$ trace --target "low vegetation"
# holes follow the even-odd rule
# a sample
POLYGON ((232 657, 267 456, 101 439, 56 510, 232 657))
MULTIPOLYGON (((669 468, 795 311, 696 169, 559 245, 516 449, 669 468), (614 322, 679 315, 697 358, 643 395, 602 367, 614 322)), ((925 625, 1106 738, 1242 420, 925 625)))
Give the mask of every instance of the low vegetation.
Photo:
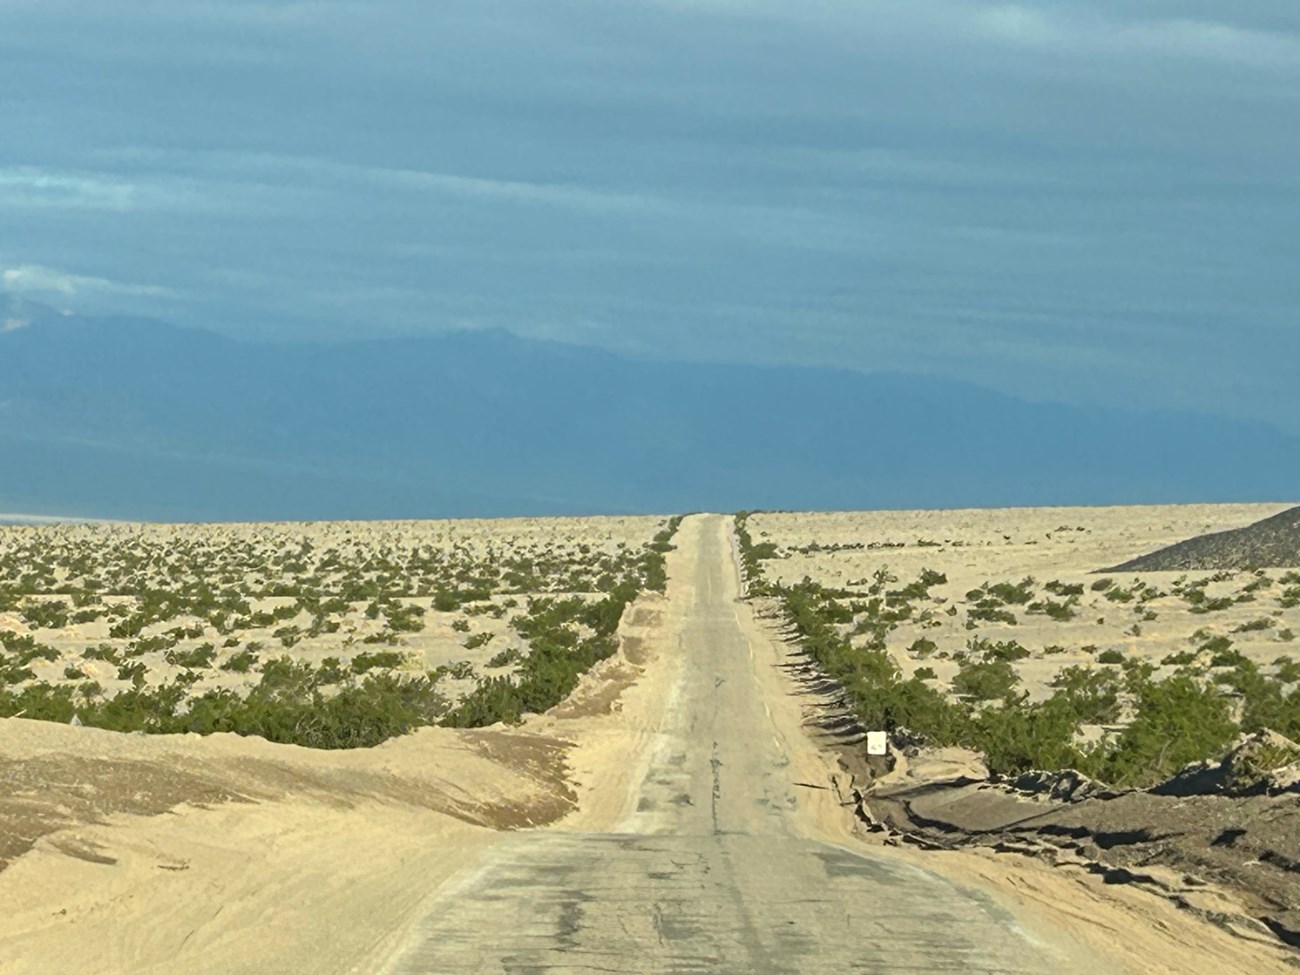
POLYGON ((232 732, 319 748, 366 747, 421 726, 440 723, 462 727, 514 720, 557 704, 591 665, 615 652, 622 611, 640 592, 665 588, 665 557, 681 519, 525 523, 512 535, 513 523, 487 523, 479 536, 473 524, 300 526, 59 526, 0 530, 0 714, 151 733, 232 732), (472 660, 436 662, 438 653, 467 653, 499 673, 481 679, 472 660))
MULTIPOLYGON (((993 772, 1010 776, 1033 769, 1073 768, 1114 786, 1144 786, 1162 780, 1190 762, 1217 758, 1240 734, 1270 728, 1293 738, 1300 734, 1300 665, 1283 656, 1265 665, 1237 651, 1229 634, 1208 629, 1194 635, 1193 649, 1166 655, 1159 665, 1116 646, 1076 645, 1072 655, 1092 662, 1057 666, 1045 695, 1031 700, 1018 667, 1023 662, 1067 653, 1063 645, 1034 648, 1011 636, 1019 624, 1014 608, 1075 629, 1096 624, 1081 616, 1086 598, 1131 614, 1130 640, 1142 639, 1142 625, 1158 617, 1151 605, 1182 599, 1193 619, 1220 610, 1200 608, 1256 602, 1278 587, 1264 574, 1249 575, 1244 585, 1235 573, 1178 582, 1170 593, 1141 580, 1096 579, 1087 586, 1055 580, 1041 586, 1031 577, 986 583, 964 592, 965 623, 956 601, 949 603, 918 582, 899 586, 887 566, 843 587, 824 585, 808 577, 798 582, 774 581, 764 573, 764 563, 783 556, 779 546, 755 547, 749 514, 740 514, 736 527, 750 595, 776 599, 804 653, 843 687, 846 701, 866 727, 911 733, 935 745, 957 745, 981 752, 993 772), (931 637, 892 637, 900 629, 909 634, 955 614, 959 629, 976 630, 958 650, 931 637), (945 686, 931 661, 954 661, 957 667, 945 686), (903 663, 924 659, 907 677, 903 663)), ((1264 614, 1231 627, 1242 638, 1281 640, 1275 617, 1264 614)), ((927 568, 925 580, 943 575, 927 568)))

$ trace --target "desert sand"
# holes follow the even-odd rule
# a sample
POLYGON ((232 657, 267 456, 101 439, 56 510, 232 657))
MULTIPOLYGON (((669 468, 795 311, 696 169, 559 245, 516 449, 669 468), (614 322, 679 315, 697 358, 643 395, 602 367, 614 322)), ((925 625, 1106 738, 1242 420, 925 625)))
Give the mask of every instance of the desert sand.
POLYGON ((758 513, 749 522, 754 541, 775 543, 778 557, 763 564, 766 577, 789 585, 807 577, 826 586, 858 588, 884 568, 904 586, 927 569, 944 574, 947 581, 930 589, 934 602, 929 618, 906 622, 889 635, 887 646, 907 677, 926 666, 935 672, 937 686, 947 687, 958 668, 957 658, 972 640, 1017 641, 1032 654, 1013 663, 1032 701, 1050 696, 1052 680, 1064 667, 1098 665, 1097 657, 1109 650, 1156 665, 1158 676, 1178 666, 1165 660, 1180 653, 1210 659, 1200 648, 1216 637, 1226 637, 1235 650, 1270 672, 1277 657, 1300 657, 1300 605, 1282 606, 1284 568, 1263 572, 1266 584, 1250 594, 1244 591, 1259 578, 1246 570, 1227 574, 1162 572, 1097 574, 1097 570, 1199 534, 1247 525, 1292 506, 1255 504, 826 513, 758 513), (1052 582, 1083 587, 1066 621, 1026 611, 1026 605, 1008 605, 1015 622, 981 620, 969 627, 969 592, 988 583, 1019 583, 1031 577, 1033 600, 1066 601, 1045 587, 1052 582), (1213 578, 1203 589, 1208 596, 1251 597, 1220 610, 1203 614, 1173 589, 1183 583, 1213 578), (922 655, 909 650, 921 638, 936 646, 922 655), (1110 597, 1134 593, 1123 603, 1110 597), (1107 590, 1093 588, 1109 578, 1107 590))
MULTIPOLYGON (((429 727, 369 750, 322 752, 229 735, 150 737, 15 719, 0 720, 0 831, 16 854, 0 872, 0 971, 8 973, 137 972, 324 973, 381 971, 455 899, 508 842, 541 833, 661 832, 707 808, 707 791, 691 805, 658 802, 675 747, 687 747, 697 704, 682 688, 714 686, 692 675, 692 656, 682 628, 701 598, 729 602, 739 585, 732 565, 721 594, 696 584, 705 538, 726 530, 725 519, 693 518, 684 523, 677 551, 668 554, 669 594, 643 594, 624 615, 618 654, 589 673, 569 700, 521 725, 466 731, 429 727)), ((1019 924, 1030 949, 1037 937, 1095 956, 1094 972, 1292 971, 1289 953, 1270 943, 1239 938, 1144 892, 1111 886, 1083 870, 1061 871, 1015 857, 869 847, 844 796, 845 773, 812 725, 830 703, 806 692, 790 676, 797 657, 744 603, 734 603, 734 621, 750 659, 726 664, 755 683, 754 712, 780 749, 781 763, 761 771, 790 799, 789 826, 799 837, 870 852, 898 876, 921 870, 989 898, 1019 924)), ((1137 553, 1160 531, 1104 543, 1105 557, 1074 560, 1072 573, 1137 553)), ((997 550, 990 521, 945 536, 997 550)), ((1009 576, 1055 571, 1022 555, 997 563, 1009 576)), ((842 573, 870 572, 879 552, 854 552, 842 573)), ((788 526, 779 543, 802 546, 827 536, 788 526)), ((760 516, 775 539, 779 518, 860 519, 874 516, 760 516)), ((840 536, 851 543, 889 536, 858 525, 840 536)), ((1076 510, 1073 519, 1040 512, 1042 523, 1090 525, 1076 510)), ((826 555, 772 561, 769 566, 801 572, 795 560, 826 555)), ((724 732, 729 710, 706 711, 724 732)), ((929 548, 917 553, 914 567, 935 563, 929 548)), ((1179 521, 1164 529, 1173 541, 1187 533, 1179 521)), ((1253 512, 1222 513, 1223 522, 1256 516, 1253 512)), ((997 578, 975 565, 969 579, 997 578)), ((890 565, 902 565, 898 550, 888 550, 890 565)), ((743 757, 746 741, 730 744, 743 757)), ((727 759, 742 772, 745 759, 727 759)))

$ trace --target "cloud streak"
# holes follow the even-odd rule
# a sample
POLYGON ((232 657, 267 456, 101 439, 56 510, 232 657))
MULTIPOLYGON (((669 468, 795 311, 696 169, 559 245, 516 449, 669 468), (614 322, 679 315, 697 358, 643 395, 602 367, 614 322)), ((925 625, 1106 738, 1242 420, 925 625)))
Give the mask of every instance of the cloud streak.
POLYGON ((37 265, 21 265, 0 269, 0 283, 5 291, 17 296, 38 297, 58 296, 64 298, 94 297, 98 296, 165 297, 173 294, 169 289, 155 285, 146 285, 115 281, 93 276, 75 274, 37 265))
POLYGON ((957 375, 1028 395, 1298 419, 1300 400, 1288 363, 1300 360, 1295 228, 1300 221, 1300 8, 1291 0, 1228 6, 1214 0, 1060 0, 1040 4, 951 0, 630 0, 321 2, 125 0, 109 9, 77 0, 12 0, 0 7, 0 127, 24 136, 0 145, 1 265, 20 273, 8 289, 38 287, 81 311, 137 311, 248 337, 287 339, 421 332, 470 322, 646 353, 711 359, 784 360, 957 375))

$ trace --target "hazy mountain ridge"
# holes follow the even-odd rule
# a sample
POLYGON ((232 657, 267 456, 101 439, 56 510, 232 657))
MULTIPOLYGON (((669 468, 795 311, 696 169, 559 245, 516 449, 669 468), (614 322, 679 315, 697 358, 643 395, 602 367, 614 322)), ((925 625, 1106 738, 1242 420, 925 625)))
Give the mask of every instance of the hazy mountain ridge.
POLYGON ((1300 482, 1300 442, 1264 424, 1172 414, 1144 414, 1024 402, 967 384, 923 377, 816 369, 638 361, 591 349, 522 339, 504 332, 464 332, 432 337, 315 345, 247 345, 210 333, 134 319, 89 319, 23 306, 32 324, 0 333, 0 508, 112 516, 182 518, 364 517, 726 509, 743 507, 844 508, 1286 499, 1300 482))

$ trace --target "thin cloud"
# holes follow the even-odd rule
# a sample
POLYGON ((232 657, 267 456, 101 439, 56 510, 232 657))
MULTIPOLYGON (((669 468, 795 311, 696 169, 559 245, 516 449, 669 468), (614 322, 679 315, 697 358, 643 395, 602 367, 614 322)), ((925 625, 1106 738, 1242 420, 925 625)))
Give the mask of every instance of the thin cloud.
POLYGON ((128 182, 99 177, 49 172, 27 168, 0 169, 0 207, 43 207, 127 211, 135 208, 140 203, 137 187, 128 182))
POLYGON ((145 297, 165 297, 174 294, 169 289, 154 285, 147 285, 116 281, 100 277, 74 274, 38 265, 20 265, 4 268, 0 273, 0 283, 5 291, 21 296, 59 296, 67 298, 80 296, 115 295, 145 297))

